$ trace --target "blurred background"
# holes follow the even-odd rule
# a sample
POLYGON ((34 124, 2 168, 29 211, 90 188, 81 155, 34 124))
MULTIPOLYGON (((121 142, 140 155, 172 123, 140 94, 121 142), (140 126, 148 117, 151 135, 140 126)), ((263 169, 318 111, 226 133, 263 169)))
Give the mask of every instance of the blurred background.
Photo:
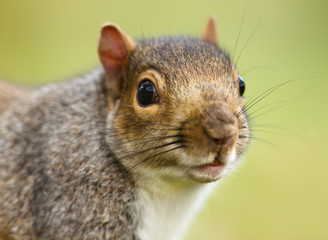
POLYGON ((185 238, 187 240, 207 239, 211 240, 298 239, 328 239, 328 129, 327 124, 328 86, 327 71, 328 59, 328 0, 251 0, 247 1, 237 0, 201 0, 165 1, 141 0, 135 1, 91 0, 49 1, 39 0, 19 1, 0 0, 0 78, 16 83, 33 86, 59 81, 87 72, 99 65, 96 49, 101 24, 110 21, 117 23, 134 39, 164 35, 182 35, 199 36, 202 31, 209 16, 213 14, 217 16, 220 46, 232 57, 246 83, 245 99, 249 102, 265 90, 287 81, 296 80, 281 87, 261 101, 249 110, 254 138, 242 164, 238 170, 224 180, 194 220, 185 238))

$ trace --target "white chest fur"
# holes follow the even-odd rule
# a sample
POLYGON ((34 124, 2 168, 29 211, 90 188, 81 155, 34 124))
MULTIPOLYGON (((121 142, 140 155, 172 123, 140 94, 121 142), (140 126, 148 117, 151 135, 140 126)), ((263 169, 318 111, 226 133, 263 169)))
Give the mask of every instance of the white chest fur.
POLYGON ((137 210, 141 217, 139 223, 138 230, 138 234, 141 240, 179 240, 189 224, 193 217, 215 185, 215 183, 191 185, 189 184, 179 184, 163 181, 157 179, 155 182, 150 182, 146 185, 141 183, 138 194, 137 210))

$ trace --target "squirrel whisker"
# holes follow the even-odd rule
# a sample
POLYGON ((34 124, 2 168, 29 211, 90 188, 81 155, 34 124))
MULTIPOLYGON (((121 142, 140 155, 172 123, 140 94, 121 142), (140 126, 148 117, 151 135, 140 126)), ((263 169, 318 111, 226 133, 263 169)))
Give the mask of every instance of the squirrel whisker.
MULTIPOLYGON (((295 126, 286 125, 288 126, 286 126, 282 124, 269 124, 265 125, 260 124, 256 125, 250 125, 251 132, 261 132, 279 135, 284 136, 288 136, 294 138, 300 139, 304 141, 307 139, 298 132, 292 131, 291 127, 292 129, 293 127, 295 131, 295 126), (273 128, 276 130, 274 131, 270 131, 262 129, 264 128, 273 128), (277 129, 281 131, 276 131, 277 129)), ((298 130, 305 132, 304 129, 296 128, 298 130)))
POLYGON ((291 102, 288 100, 283 100, 281 101, 275 102, 267 104, 258 108, 259 109, 256 109, 252 112, 248 112, 247 118, 248 117, 249 119, 253 119, 258 118, 256 117, 260 115, 258 115, 255 117, 250 117, 253 115, 257 112, 261 110, 269 107, 273 105, 274 107, 267 111, 266 112, 266 113, 270 113, 271 112, 279 109, 285 106, 287 102, 291 102))
POLYGON ((262 138, 251 136, 250 136, 247 138, 261 142, 269 146, 275 148, 273 149, 278 149, 283 151, 285 152, 289 152, 285 149, 284 149, 280 146, 272 142, 262 138))
POLYGON ((179 140, 175 141, 168 143, 153 147, 142 150, 135 153, 126 155, 122 157, 119 158, 122 159, 132 158, 136 156, 147 152, 153 150, 162 148, 173 144, 181 143, 185 142, 182 140, 179 140))
POLYGON ((139 141, 141 140, 136 138, 131 140, 125 141, 121 141, 123 142, 118 143, 115 145, 110 145, 110 147, 116 147, 122 145, 120 144, 132 143, 138 145, 136 146, 141 146, 147 143, 153 142, 154 141, 158 141, 171 138, 180 138, 184 136, 180 134, 181 135, 174 135, 159 137, 147 137, 142 139, 142 141, 139 141))
POLYGON ((147 132, 150 133, 152 131, 164 132, 169 131, 180 131, 180 129, 165 129, 149 128, 148 129, 142 128, 131 128, 126 131, 122 133, 111 133, 109 130, 109 132, 106 136, 110 137, 121 136, 129 135, 131 133, 138 132, 143 133, 147 132))
POLYGON ((130 171, 136 167, 144 163, 149 160, 162 154, 170 152, 180 148, 183 148, 184 146, 185 145, 182 145, 175 147, 171 149, 167 150, 164 151, 148 157, 144 159, 138 163, 136 164, 132 167, 127 170, 130 171))
POLYGON ((238 117, 243 114, 250 109, 267 97, 277 90, 278 89, 287 84, 296 80, 289 80, 274 86, 266 90, 247 103, 245 105, 241 111, 235 115, 238 117))
POLYGON ((279 103, 281 104, 275 107, 273 107, 262 113, 260 113, 254 116, 249 118, 250 120, 251 121, 258 118, 270 113, 271 113, 284 107, 288 105, 289 104, 285 104, 279 103))
POLYGON ((239 41, 239 38, 241 33, 245 18, 245 12, 244 12, 241 24, 239 30, 236 41, 234 49, 232 56, 233 61, 234 59, 234 58, 236 51, 239 41))
POLYGON ((273 69, 267 66, 252 66, 254 67, 250 67, 246 69, 239 73, 241 77, 242 75, 244 79, 245 77, 249 72, 254 70, 261 69, 273 70, 273 69))
MULTIPOLYGON (((125 159, 135 157, 135 156, 140 154, 145 153, 151 150, 157 149, 171 145, 178 143, 183 143, 183 141, 182 140, 178 140, 167 144, 165 144, 147 149, 140 151, 136 153, 126 155, 120 158, 121 159, 125 159)), ((129 171, 151 158, 155 157, 167 152, 183 147, 183 145, 180 146, 179 146, 169 150, 161 152, 146 158, 141 161, 134 166, 127 170, 129 171)), ((74 186, 78 184, 82 181, 93 174, 102 170, 107 167, 109 166, 107 165, 103 165, 105 166, 100 167, 84 176, 80 179, 79 179, 77 183, 72 185, 74 186)), ((144 142, 140 144, 143 145, 144 142)), ((96 155, 97 153, 93 154, 96 155)), ((111 145, 110 147, 112 147, 111 145)))
POLYGON ((236 61, 235 62, 236 67, 242 54, 246 48, 248 44, 254 35, 256 31, 260 24, 260 22, 258 22, 253 31, 246 42, 244 46, 240 52, 236 61))

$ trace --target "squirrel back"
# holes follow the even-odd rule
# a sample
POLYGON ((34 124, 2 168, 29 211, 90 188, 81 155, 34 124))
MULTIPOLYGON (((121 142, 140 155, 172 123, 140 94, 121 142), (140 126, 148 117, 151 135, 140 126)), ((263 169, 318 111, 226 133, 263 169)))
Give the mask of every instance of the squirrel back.
POLYGON ((103 67, 79 78, 41 88, 26 95, 20 94, 0 116, 0 239, 178 239, 194 214, 215 182, 221 178, 235 166, 248 144, 248 127, 243 98, 244 84, 235 67, 218 47, 215 21, 211 18, 201 39, 181 37, 168 37, 142 40, 135 42, 115 24, 104 24, 99 41, 99 55, 103 67))

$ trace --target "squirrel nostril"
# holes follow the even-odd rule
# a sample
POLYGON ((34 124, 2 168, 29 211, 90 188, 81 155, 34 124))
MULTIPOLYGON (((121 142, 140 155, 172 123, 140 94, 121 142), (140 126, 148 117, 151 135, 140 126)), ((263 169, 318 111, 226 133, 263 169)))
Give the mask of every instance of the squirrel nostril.
MULTIPOLYGON (((218 138, 212 138, 212 139, 215 143, 216 145, 221 146, 226 146, 230 145, 234 138, 234 135, 230 135, 230 136, 217 139, 218 138)), ((210 136, 207 137, 211 138, 210 136)))
POLYGON ((204 128, 203 129, 204 134, 211 143, 215 145, 215 147, 220 146, 229 146, 233 141, 235 137, 235 132, 233 131, 229 131, 229 134, 225 133, 218 134, 221 136, 216 135, 214 138, 212 133, 211 135, 211 130, 210 132, 204 128))
POLYGON ((209 111, 203 116, 202 121, 203 130, 204 134, 207 139, 211 151, 216 151, 220 147, 226 147, 232 145, 238 131, 237 120, 234 114, 228 109, 217 109, 211 112, 209 111))

